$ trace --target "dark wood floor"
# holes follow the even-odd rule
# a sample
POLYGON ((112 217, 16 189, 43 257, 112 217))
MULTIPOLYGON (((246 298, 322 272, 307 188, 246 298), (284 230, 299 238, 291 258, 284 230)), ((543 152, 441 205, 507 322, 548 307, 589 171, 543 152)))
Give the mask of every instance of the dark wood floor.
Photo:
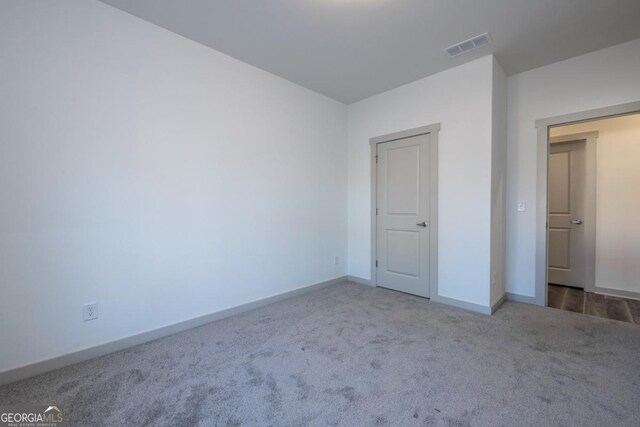
POLYGON ((548 287, 548 306, 559 309, 632 323, 640 325, 640 300, 597 294, 584 291, 580 289, 549 284, 548 287))

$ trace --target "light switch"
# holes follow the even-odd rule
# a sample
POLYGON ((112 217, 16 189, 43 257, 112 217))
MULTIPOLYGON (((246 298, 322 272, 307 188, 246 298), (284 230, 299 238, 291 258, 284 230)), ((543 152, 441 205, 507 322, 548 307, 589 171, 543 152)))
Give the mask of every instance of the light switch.
POLYGON ((526 205, 525 201, 519 201, 517 204, 517 211, 520 212, 524 212, 526 209, 526 205))

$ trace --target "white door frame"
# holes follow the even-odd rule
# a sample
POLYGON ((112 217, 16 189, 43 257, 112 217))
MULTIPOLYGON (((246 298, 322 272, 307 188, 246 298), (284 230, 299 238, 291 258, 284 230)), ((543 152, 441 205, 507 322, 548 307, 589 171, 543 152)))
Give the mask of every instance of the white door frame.
POLYGON ((377 287, 377 269, 376 265, 377 251, 377 217, 376 213, 377 201, 377 144, 426 134, 430 134, 430 201, 429 224, 430 233, 429 264, 429 294, 431 299, 437 298, 438 293, 437 270, 437 245, 438 239, 437 230, 438 196, 437 192, 438 186, 438 133, 440 129, 440 123, 429 125, 384 135, 370 139, 371 157, 371 278, 371 284, 377 287))
POLYGON ((573 124, 638 113, 640 112, 640 102, 633 102, 619 105, 541 119, 534 122, 537 129, 537 186, 536 209, 536 238, 535 271, 535 289, 534 304, 546 306, 547 302, 547 271, 548 257, 547 251, 548 199, 548 171, 549 141, 549 128, 565 125, 573 124))
MULTIPOLYGON (((590 292, 595 292, 595 267, 596 245, 596 187, 597 165, 597 151, 596 147, 597 139, 599 135, 598 131, 587 132, 570 134, 549 138, 549 151, 552 144, 558 144, 576 142, 585 142, 585 153, 584 212, 584 258, 585 256, 584 290, 590 292)), ((548 283, 545 283, 545 295, 547 295, 547 287, 548 283)))

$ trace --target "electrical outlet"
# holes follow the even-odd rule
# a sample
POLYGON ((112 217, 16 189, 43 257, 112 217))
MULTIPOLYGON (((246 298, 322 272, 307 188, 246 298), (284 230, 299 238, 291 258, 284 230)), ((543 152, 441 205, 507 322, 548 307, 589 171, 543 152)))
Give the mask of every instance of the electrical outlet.
POLYGON ((335 265, 339 265, 340 263, 340 258, 339 256, 335 256, 335 257, 334 261, 335 265))
POLYGON ((98 318, 98 305, 97 301, 92 303, 88 303, 83 305, 83 320, 86 321, 93 320, 98 318))

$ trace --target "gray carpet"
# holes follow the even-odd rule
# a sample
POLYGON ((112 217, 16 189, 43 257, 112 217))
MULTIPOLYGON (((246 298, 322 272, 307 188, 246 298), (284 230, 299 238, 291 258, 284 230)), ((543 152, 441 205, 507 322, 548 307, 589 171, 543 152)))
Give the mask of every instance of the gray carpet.
POLYGON ((601 426, 640 425, 640 326, 552 309, 507 302, 493 317, 479 315, 396 292, 349 283, 340 284, 146 344, 6 386, 0 388, 0 405, 24 403, 59 404, 69 425, 98 426, 166 425, 170 426, 311 425, 371 426, 378 425, 522 426, 601 426))

